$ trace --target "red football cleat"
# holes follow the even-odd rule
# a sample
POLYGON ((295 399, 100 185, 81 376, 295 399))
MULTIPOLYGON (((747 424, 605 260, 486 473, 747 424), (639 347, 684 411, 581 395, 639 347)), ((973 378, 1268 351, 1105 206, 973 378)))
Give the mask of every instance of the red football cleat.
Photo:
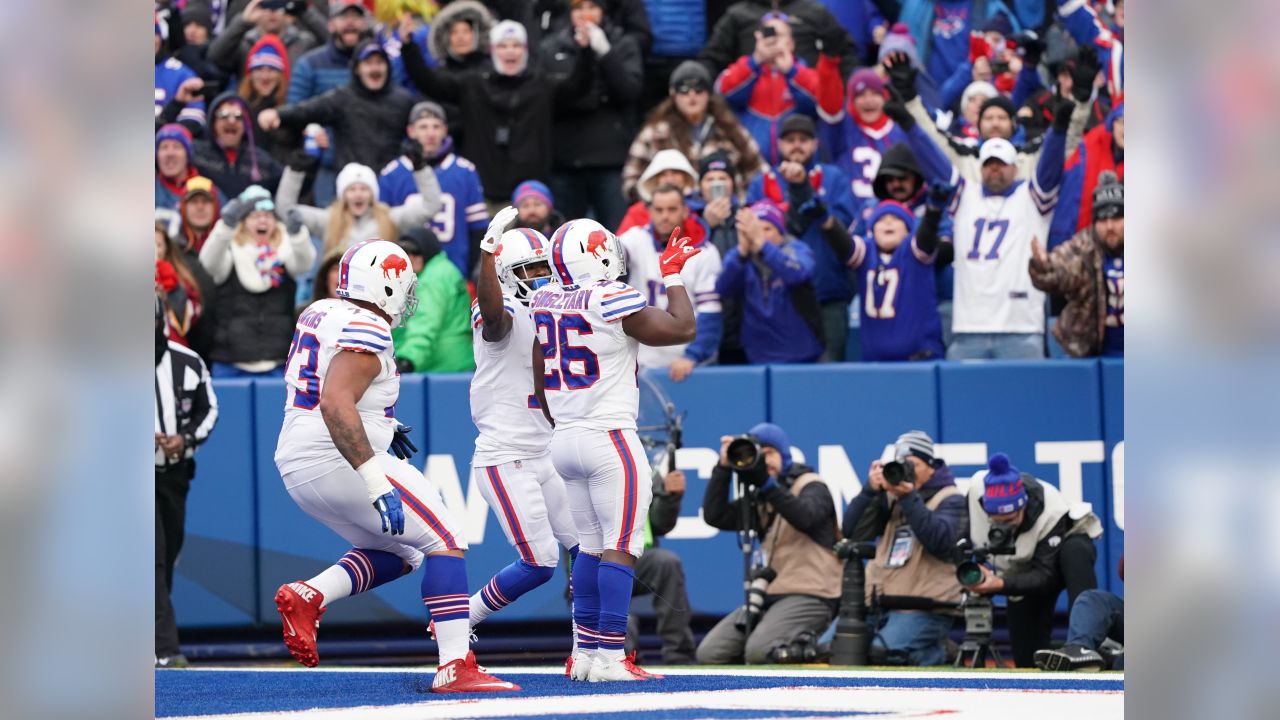
POLYGON ((320 618, 325 611, 321 606, 323 594, 300 580, 279 587, 275 596, 276 606, 282 620, 284 641, 292 656, 300 663, 307 667, 315 667, 319 660, 316 639, 320 618))
POLYGON ((473 652, 468 652, 467 656, 439 667, 432 684, 432 692, 443 693, 492 692, 519 691, 521 687, 513 683, 501 680, 488 674, 477 663, 473 652))
POLYGON ((573 656, 572 654, 566 658, 564 676, 567 678, 572 678, 573 656))

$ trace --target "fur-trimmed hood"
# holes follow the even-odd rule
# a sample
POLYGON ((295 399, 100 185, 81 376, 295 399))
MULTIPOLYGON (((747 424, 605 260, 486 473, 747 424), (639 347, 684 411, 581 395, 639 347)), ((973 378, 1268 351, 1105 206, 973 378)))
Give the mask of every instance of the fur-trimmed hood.
MULTIPOLYGON (((498 22, 488 8, 477 0, 458 0, 442 8, 432 21, 428 37, 429 50, 436 61, 442 64, 448 60, 448 29, 459 20, 469 22, 475 30, 476 46, 473 51, 487 54, 488 32, 498 22)), ((463 60, 455 56, 454 60, 463 60)))

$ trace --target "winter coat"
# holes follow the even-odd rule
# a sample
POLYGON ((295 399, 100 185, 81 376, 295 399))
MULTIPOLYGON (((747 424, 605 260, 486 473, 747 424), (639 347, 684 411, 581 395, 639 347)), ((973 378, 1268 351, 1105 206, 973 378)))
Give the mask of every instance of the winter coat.
POLYGON ((251 185, 259 185, 273 192, 279 182, 282 166, 269 153, 262 151, 255 142, 255 122, 251 121, 252 115, 247 103, 236 95, 226 93, 215 99, 210 108, 210 137, 194 142, 195 164, 201 175, 210 178, 220 191, 228 197, 235 197, 251 185), (228 104, 237 106, 243 115, 244 135, 232 158, 228 151, 220 146, 213 137, 219 109, 228 104))
MULTIPOLYGON (((240 73, 250 50, 264 35, 254 24, 246 21, 242 15, 229 22, 224 30, 210 41, 208 52, 208 59, 230 73, 240 73)), ((311 33, 297 24, 287 24, 278 36, 285 47, 287 59, 291 65, 299 61, 307 53, 320 45, 320 41, 311 33)))
MULTIPOLYGON (((441 8, 431 23, 428 36, 428 48, 436 69, 443 73, 457 75, 490 69, 492 65, 488 51, 488 34, 498 20, 486 6, 475 0, 458 0, 441 8), (473 51, 461 57, 448 52, 448 29, 457 21, 467 21, 475 31, 476 47, 473 51)), ((465 136, 467 129, 462 121, 461 110, 457 103, 433 97, 446 112, 450 133, 459 144, 465 136)), ((404 51, 403 46, 400 51, 402 65, 404 51)))
POLYGON ((502 75, 492 68, 464 74, 452 74, 428 67, 418 46, 411 44, 401 50, 408 76, 424 95, 458 103, 467 134, 460 144, 460 153, 476 164, 487 198, 506 201, 518 183, 530 179, 546 180, 550 177, 552 154, 552 123, 556 107, 588 93, 594 61, 591 53, 579 53, 571 75, 557 79, 531 66, 515 76, 502 75))
POLYGON ((840 75, 847 79, 856 64, 857 56, 851 37, 819 0, 741 0, 731 6, 714 26, 706 43, 697 58, 708 66, 714 75, 741 56, 752 54, 755 44, 754 33, 759 27, 762 16, 771 11, 784 13, 788 16, 795 44, 795 54, 811 67, 817 67, 820 44, 822 53, 840 57, 840 75))
POLYGON ((279 109, 281 125, 300 132, 308 123, 318 123, 333 128, 332 143, 336 168, 341 168, 352 162, 380 169, 400 155, 400 147, 414 99, 408 92, 396 86, 390 75, 381 89, 368 89, 359 79, 351 64, 348 84, 333 89, 319 96, 279 109))
POLYGON ((816 71, 798 60, 785 75, 769 65, 760 66, 752 55, 744 55, 723 71, 715 81, 715 90, 724 97, 743 125, 752 135, 768 163, 775 164, 781 162, 778 140, 779 127, 784 119, 793 114, 802 114, 816 118, 817 106, 818 76, 816 71))
POLYGON ((211 361, 226 363, 255 363, 266 361, 282 364, 286 359, 295 321, 294 304, 296 277, 310 270, 315 260, 315 250, 305 227, 292 236, 286 233, 283 223, 278 223, 283 239, 273 253, 265 254, 254 245, 237 245, 234 240, 235 229, 219 219, 200 253, 200 262, 218 285, 215 296, 218 311, 214 320, 214 345, 210 355, 211 361))
POLYGON ((766 169, 758 146, 747 130, 735 119, 731 125, 720 127, 709 113, 704 120, 706 137, 700 143, 697 138, 703 130, 696 128, 691 132, 693 142, 690 148, 681 148, 677 146, 668 120, 658 120, 645 125, 635 137, 628 151, 628 158, 623 170, 623 193, 631 200, 641 199, 637 187, 638 182, 654 157, 661 150, 670 148, 681 150, 693 165, 698 165, 703 158, 717 151, 724 151, 734 168, 734 188, 746 188, 750 180, 758 173, 766 169), (741 154, 730 138, 734 134, 746 145, 747 151, 741 154))
MULTIPOLYGON (((677 5, 682 12, 677 15, 681 33, 696 33, 699 41, 684 56, 695 55, 705 38, 705 22, 701 19, 705 3, 697 0, 599 0, 607 25, 617 27, 622 33, 636 43, 645 58, 655 46, 655 33, 651 26, 657 22, 654 18, 660 6, 677 5)), ((570 3, 563 0, 543 0, 544 4, 551 5, 541 46, 545 43, 547 38, 571 27, 570 3)))
POLYGON ((1090 226, 1051 251, 1045 264, 1037 263, 1034 257, 1028 266, 1033 286, 1047 293, 1065 296, 1067 304, 1051 330, 1067 353, 1074 357, 1090 357, 1099 355, 1103 347, 1107 309, 1107 290, 1104 272, 1105 248, 1090 226))
POLYGON ((286 99, 289 106, 317 96, 343 85, 350 80, 353 51, 340 49, 331 40, 325 44, 310 51, 291 63, 292 70, 286 99))
MULTIPOLYGON (((620 168, 626 162, 629 140, 638 129, 638 111, 636 105, 644 84, 643 56, 637 41, 616 26, 607 23, 603 28, 610 43, 609 53, 595 59, 596 67, 590 90, 557 107, 552 130, 553 144, 553 167, 557 169, 620 168)), ((545 38, 541 47, 542 67, 555 76, 571 75, 580 53, 595 53, 589 48, 580 48, 575 41, 573 28, 569 27, 545 38)))
POLYGON ((789 240, 780 246, 767 241, 759 254, 744 259, 735 248, 729 251, 715 289, 723 297, 740 298, 742 303, 741 342, 750 364, 814 362, 823 351, 823 341, 811 328, 819 310, 811 282, 814 272, 813 252, 806 243, 789 240))

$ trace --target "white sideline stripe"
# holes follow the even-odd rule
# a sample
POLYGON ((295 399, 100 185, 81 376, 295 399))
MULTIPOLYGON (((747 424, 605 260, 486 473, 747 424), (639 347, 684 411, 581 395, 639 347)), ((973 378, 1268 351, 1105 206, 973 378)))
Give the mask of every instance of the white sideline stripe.
POLYGON ((1123 718, 1124 692, 1039 691, 836 688, 797 686, 779 694, 781 688, 660 693, 633 693, 543 697, 513 696, 478 699, 438 700, 402 705, 197 716, 172 720, 216 717, 220 720, 284 719, 329 720, 422 720, 460 718, 589 716, 601 712, 633 712, 638 708, 657 710, 739 709, 791 711, 849 711, 851 707, 889 720, 930 717, 945 713, 949 720, 989 720, 993 718, 1034 717, 1038 720, 1074 720, 1080 717, 1123 718))
MULTIPOLYGON (((1025 672, 966 670, 944 671, 844 670, 829 669, 819 666, 801 666, 794 669, 730 668, 699 668, 669 669, 655 666, 654 671, 664 675, 677 676, 791 677, 804 678, 893 679, 1008 680, 1069 680, 1082 683, 1124 682, 1124 673, 1025 672)), ((338 667, 330 666, 313 668, 291 667, 193 667, 181 669, 157 669, 157 672, 247 672, 366 673, 413 673, 434 674, 437 669, 420 666, 338 667)), ((529 666, 500 666, 484 665, 494 674, 563 675, 563 667, 529 666)))

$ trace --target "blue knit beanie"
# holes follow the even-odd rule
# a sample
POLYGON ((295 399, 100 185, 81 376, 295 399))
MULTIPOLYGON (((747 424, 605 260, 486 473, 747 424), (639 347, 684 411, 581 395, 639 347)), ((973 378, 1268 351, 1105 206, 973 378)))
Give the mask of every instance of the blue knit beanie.
POLYGON ((777 425, 765 422, 755 425, 748 431, 750 435, 754 436, 761 445, 774 448, 780 453, 782 460, 782 473, 786 473, 792 464, 791 445, 787 435, 783 429, 777 425))
POLYGON ((907 234, 909 238, 915 231, 916 225, 916 217, 909 207, 902 203, 894 200, 884 200, 875 206, 868 221, 867 227, 873 230, 877 221, 888 214, 898 218, 904 222, 907 228, 907 234))

